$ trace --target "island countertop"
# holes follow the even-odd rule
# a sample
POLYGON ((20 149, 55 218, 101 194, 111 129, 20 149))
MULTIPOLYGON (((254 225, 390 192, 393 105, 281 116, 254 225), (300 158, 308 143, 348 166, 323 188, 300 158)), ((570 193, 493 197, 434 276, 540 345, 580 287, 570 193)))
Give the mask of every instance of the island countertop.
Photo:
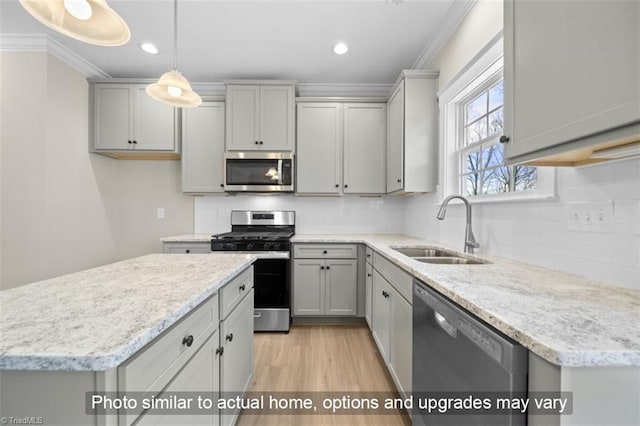
POLYGON ((131 259, 7 290, 0 291, 0 370, 42 370, 105 371, 116 367, 183 317, 254 262, 257 257, 247 254, 154 254, 131 259))

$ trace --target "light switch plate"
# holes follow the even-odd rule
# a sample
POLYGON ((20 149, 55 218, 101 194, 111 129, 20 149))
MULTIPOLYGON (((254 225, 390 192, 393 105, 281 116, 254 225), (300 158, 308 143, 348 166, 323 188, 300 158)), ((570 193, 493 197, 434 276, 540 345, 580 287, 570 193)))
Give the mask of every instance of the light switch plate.
POLYGON ((609 233, 613 232, 614 203, 611 199, 606 201, 592 202, 585 202, 571 203, 567 204, 566 216, 568 230, 580 232, 599 233, 609 233))
POLYGON ((633 226, 634 234, 636 235, 640 235, 640 200, 635 200, 634 207, 633 222, 633 226))
POLYGON ((157 218, 160 219, 164 219, 165 217, 165 209, 163 208, 157 208, 157 218))

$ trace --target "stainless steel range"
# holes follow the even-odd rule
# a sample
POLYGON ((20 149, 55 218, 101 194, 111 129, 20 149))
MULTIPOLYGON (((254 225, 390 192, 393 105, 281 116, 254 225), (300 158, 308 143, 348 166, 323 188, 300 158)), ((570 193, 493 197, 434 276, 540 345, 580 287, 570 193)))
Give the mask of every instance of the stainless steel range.
POLYGON ((291 269, 290 264, 291 250, 290 238, 295 234, 295 211, 231 211, 231 232, 213 235, 210 248, 215 252, 236 252, 255 253, 259 257, 254 266, 254 331, 289 331, 290 321, 290 305, 291 269))

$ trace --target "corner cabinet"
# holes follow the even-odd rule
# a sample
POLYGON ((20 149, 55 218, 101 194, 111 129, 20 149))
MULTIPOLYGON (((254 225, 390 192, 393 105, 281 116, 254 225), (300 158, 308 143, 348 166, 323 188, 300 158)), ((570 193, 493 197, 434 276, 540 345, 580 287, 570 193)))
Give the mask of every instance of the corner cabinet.
POLYGON ((438 162, 437 153, 437 82, 438 72, 413 70, 409 71, 403 71, 395 85, 387 105, 387 143, 386 154, 387 160, 386 183, 386 193, 406 192, 435 192, 437 181, 437 166, 438 162))
POLYGON ((640 3, 636 0, 604 1, 549 1, 505 0, 504 5, 505 150, 505 156, 510 163, 525 162, 532 164, 557 166, 586 164, 599 160, 590 158, 592 151, 640 140, 640 3))
POLYGON ((226 149, 233 151, 249 151, 253 150, 270 151, 292 151, 294 147, 295 111, 294 112, 295 82, 289 81, 250 81, 234 80, 226 82, 226 149))
POLYGON ((386 103, 377 102, 304 102, 299 99, 297 106, 297 192, 301 194, 321 194, 328 195, 351 194, 378 195, 385 194, 386 103))
POLYGON ((224 193, 224 162, 223 157, 224 153, 225 123, 225 103, 220 101, 205 101, 197 108, 186 108, 182 110, 182 192, 189 193, 224 193))
POLYGON ((179 159, 178 117, 177 109, 166 105, 151 98, 146 93, 146 84, 130 84, 119 82, 92 82, 90 89, 90 152, 98 153, 116 158, 159 159, 179 159))
POLYGON ((328 245, 302 244, 295 244, 294 249, 293 272, 293 316, 355 316, 357 312, 357 246, 349 244, 332 244, 328 245))

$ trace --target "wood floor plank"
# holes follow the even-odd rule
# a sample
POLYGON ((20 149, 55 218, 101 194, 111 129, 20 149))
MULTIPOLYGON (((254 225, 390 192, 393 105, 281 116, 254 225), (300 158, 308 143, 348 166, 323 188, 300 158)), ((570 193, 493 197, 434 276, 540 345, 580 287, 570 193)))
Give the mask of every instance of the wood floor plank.
MULTIPOLYGON (((250 392, 268 395, 289 395, 294 392, 325 394, 332 397, 341 395, 348 396, 352 393, 371 392, 387 395, 396 394, 396 388, 378 352, 367 325, 361 324, 295 324, 288 334, 272 333, 255 333, 254 338, 254 374, 250 392)), ((290 426, 305 425, 411 425, 411 420, 405 411, 391 410, 383 414, 326 414, 304 415, 282 414, 253 414, 249 411, 244 411, 236 423, 241 426, 266 425, 290 426)))

